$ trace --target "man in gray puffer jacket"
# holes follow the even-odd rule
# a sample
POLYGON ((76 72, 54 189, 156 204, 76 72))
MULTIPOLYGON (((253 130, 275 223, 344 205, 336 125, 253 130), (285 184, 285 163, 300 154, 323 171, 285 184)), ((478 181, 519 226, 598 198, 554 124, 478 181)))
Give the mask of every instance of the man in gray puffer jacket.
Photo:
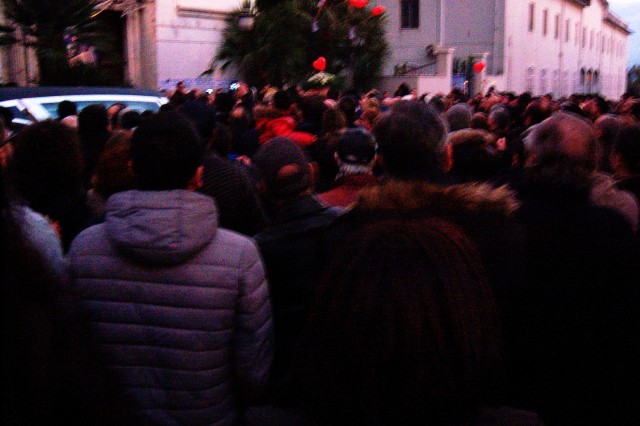
POLYGON ((240 407, 250 401, 266 380, 272 357, 272 324, 268 289, 261 259, 254 243, 249 239, 218 227, 216 209, 212 198, 194 191, 200 184, 202 170, 200 166, 203 150, 195 130, 187 120, 174 113, 163 113, 142 123, 132 138, 131 162, 140 190, 117 193, 108 199, 105 223, 87 229, 76 238, 69 254, 76 289, 107 363, 121 388, 125 400, 131 404, 142 424, 183 425, 232 425, 240 414, 240 407))

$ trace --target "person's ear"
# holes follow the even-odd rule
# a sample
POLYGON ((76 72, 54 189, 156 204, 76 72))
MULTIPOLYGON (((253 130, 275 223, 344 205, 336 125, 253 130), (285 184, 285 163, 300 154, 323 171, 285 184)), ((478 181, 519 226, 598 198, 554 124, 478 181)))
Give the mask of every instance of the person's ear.
POLYGON ((192 191, 196 191, 197 190, 203 186, 203 180, 204 166, 199 166, 190 181, 187 189, 192 191))
POLYGON ((268 196, 268 194, 266 186, 263 181, 258 181, 260 182, 256 183, 256 187, 258 191, 263 197, 267 198, 268 196))
POLYGON ((317 162, 313 161, 308 163, 308 166, 310 174, 310 182, 309 187, 315 189, 315 188, 320 176, 320 170, 319 165, 317 162))
POLYGON ((525 167, 530 167, 534 166, 537 162, 537 155, 535 154, 528 154, 526 157, 524 164, 525 164, 525 167))
POLYGON ((442 165, 442 172, 447 173, 452 169, 454 161, 453 158, 453 150, 452 146, 449 142, 445 147, 444 161, 442 165))
POLYGON ((615 152, 611 152, 609 158, 609 163, 611 168, 614 173, 615 174, 619 174, 623 167, 621 166, 623 165, 621 157, 619 153, 615 152))

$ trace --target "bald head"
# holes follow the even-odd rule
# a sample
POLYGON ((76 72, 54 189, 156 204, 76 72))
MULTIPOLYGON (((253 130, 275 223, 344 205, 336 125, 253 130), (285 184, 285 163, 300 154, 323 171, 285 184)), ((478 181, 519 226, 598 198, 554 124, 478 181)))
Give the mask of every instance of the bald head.
POLYGON ((528 153, 533 156, 534 162, 550 157, 562 157, 593 170, 597 160, 597 151, 596 136, 593 128, 590 123, 574 114, 563 112, 559 112, 542 122, 533 130, 526 143, 528 153))

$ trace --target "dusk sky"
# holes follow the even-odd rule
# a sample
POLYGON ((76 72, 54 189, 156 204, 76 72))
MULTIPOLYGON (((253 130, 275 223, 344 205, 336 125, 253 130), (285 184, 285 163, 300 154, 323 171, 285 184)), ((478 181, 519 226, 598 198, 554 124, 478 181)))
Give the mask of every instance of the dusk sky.
POLYGON ((630 37, 628 43, 629 65, 637 64, 640 65, 640 0, 608 0, 610 10, 619 17, 629 24, 630 28, 634 32, 630 37))

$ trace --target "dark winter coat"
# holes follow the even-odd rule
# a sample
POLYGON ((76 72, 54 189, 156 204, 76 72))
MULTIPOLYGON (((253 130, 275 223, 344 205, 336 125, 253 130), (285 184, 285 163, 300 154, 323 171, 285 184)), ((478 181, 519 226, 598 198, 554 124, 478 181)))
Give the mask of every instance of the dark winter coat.
POLYGON ((507 354, 508 403, 538 411, 546 424, 573 425, 630 424, 628 415, 633 414, 640 401, 639 374, 639 309, 640 303, 636 256, 631 229, 623 217, 616 211, 591 205, 587 186, 582 190, 533 181, 525 175, 517 187, 521 206, 513 218, 523 229, 525 279, 514 283, 503 303, 505 310, 505 335, 507 354))
POLYGON ((425 216, 433 216, 451 221, 462 228, 478 248, 494 290, 499 293, 513 282, 521 278, 522 271, 520 267, 522 251, 519 231, 510 224, 510 217, 518 206, 514 193, 505 187, 494 188, 487 184, 467 184, 446 186, 418 180, 405 181, 391 180, 379 186, 370 187, 361 191, 351 211, 341 217, 332 228, 331 238, 335 244, 340 244, 343 239, 348 238, 351 230, 362 224, 387 218, 391 215, 411 218, 425 216))
POLYGON ((254 235, 266 226, 267 220, 255 183, 239 162, 227 159, 213 152, 209 151, 205 156, 203 160, 204 171, 203 176, 203 185, 198 191, 212 197, 216 203, 220 226, 246 235, 254 235))
POLYGON ((274 362, 274 376, 279 377, 285 375, 290 366, 294 346, 298 335, 304 325, 308 308, 315 290, 315 283, 326 262, 327 247, 326 234, 327 229, 341 213, 340 209, 325 206, 313 195, 303 195, 277 209, 272 224, 255 236, 264 260, 269 282, 273 310, 276 341, 276 354, 274 362))

